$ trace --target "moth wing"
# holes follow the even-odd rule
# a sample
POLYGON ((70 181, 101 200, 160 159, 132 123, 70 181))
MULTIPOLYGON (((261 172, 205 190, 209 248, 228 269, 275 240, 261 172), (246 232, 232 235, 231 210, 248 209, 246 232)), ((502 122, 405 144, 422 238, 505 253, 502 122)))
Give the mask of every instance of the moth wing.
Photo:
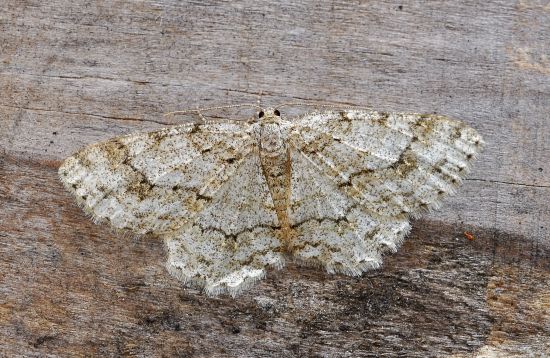
POLYGON ((169 253, 167 265, 171 273, 194 286, 203 287, 208 295, 215 295, 225 292, 235 295, 265 276, 267 267, 282 268, 285 262, 280 236, 280 227, 266 180, 262 173, 258 153, 251 153, 237 170, 236 174, 211 198, 208 206, 198 214, 193 223, 165 238, 169 253))
POLYGON ((477 132, 460 122, 442 116, 376 112, 361 110, 345 110, 308 114, 294 121, 291 139, 293 172, 290 217, 298 236, 293 254, 300 259, 323 265, 330 271, 359 274, 371 266, 379 266, 384 251, 397 249, 409 229, 408 217, 439 206, 442 198, 454 192, 461 180, 469 171, 470 162, 482 148, 483 141, 477 132))
POLYGON ((106 221, 117 229, 125 229, 141 234, 151 232, 164 238, 169 252, 167 265, 170 272, 185 281, 205 289, 210 295, 228 291, 234 294, 264 275, 266 265, 281 267, 284 262, 279 250, 280 245, 276 232, 278 225, 265 180, 260 173, 256 141, 250 133, 250 125, 244 123, 217 123, 178 126, 157 131, 120 137, 87 147, 65 160, 59 170, 61 180, 87 213, 97 221, 106 221))
POLYGON ((117 229, 127 229, 140 234, 149 232, 158 233, 176 229, 186 223, 204 207, 206 197, 217 191, 235 172, 245 158, 255 148, 255 142, 247 132, 248 123, 215 123, 200 125, 185 125, 167 128, 152 132, 133 134, 116 138, 86 147, 65 160, 59 170, 59 175, 67 190, 74 195, 79 205, 97 221, 106 221, 117 229))
POLYGON ((439 207, 442 199, 455 191, 469 171, 471 163, 483 147, 483 140, 477 132, 463 123, 443 116, 396 113, 385 113, 362 110, 337 111, 307 115, 296 120, 294 135, 299 149, 338 184, 347 195, 360 201, 364 207, 383 216, 414 215, 426 210, 439 207))
POLYGON ((329 273, 343 273, 356 276, 369 269, 379 267, 382 262, 382 253, 390 248, 395 249, 409 230, 408 219, 401 217, 382 217, 371 212, 361 206, 360 202, 346 193, 325 170, 310 159, 308 155, 296 147, 292 147, 291 156, 292 163, 291 194, 289 213, 289 219, 293 234, 290 250, 298 261, 316 266, 324 266, 329 273))

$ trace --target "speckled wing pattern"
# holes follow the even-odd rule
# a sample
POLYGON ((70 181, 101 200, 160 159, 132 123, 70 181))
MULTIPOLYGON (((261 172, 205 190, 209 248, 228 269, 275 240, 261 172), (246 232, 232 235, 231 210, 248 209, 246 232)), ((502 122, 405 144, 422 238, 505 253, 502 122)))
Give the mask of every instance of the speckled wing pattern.
POLYGON ((470 163, 481 149, 484 142, 477 132, 461 122, 441 116, 397 113, 385 113, 361 110, 346 110, 309 114, 295 120, 291 137, 293 173, 291 187, 290 221, 295 234, 293 253, 299 260, 326 267, 329 272, 339 272, 351 275, 359 275, 367 269, 379 267, 382 262, 382 254, 387 251, 396 251, 410 229, 409 217, 438 207, 445 196, 453 193, 469 170, 470 163))
POLYGON ((167 268, 170 272, 189 285, 204 288, 207 293, 213 295, 223 292, 236 293, 265 275, 266 266, 282 267, 284 263, 275 229, 278 225, 265 180, 260 170, 257 141, 249 134, 250 125, 244 123, 214 123, 178 126, 157 131, 114 138, 106 142, 91 145, 65 160, 59 170, 62 181, 86 212, 97 221, 106 221, 118 229, 126 229, 139 234, 152 233, 164 238, 168 250, 167 268))
POLYGON ((235 295, 264 276, 268 267, 282 268, 287 257, 309 264, 323 267, 329 272, 356 276, 371 268, 380 267, 384 252, 396 250, 410 229, 409 218, 439 206, 444 197, 453 193, 469 170, 470 163, 483 147, 483 141, 476 131, 462 123, 442 116, 380 112, 354 109, 310 113, 289 121, 276 117, 272 110, 264 122, 211 122, 177 126, 148 133, 131 134, 88 146, 65 160, 59 170, 61 180, 85 211, 97 221, 106 221, 116 228, 140 234, 152 233, 164 239, 168 251, 167 270, 186 284, 203 289, 209 296, 226 292, 235 295))

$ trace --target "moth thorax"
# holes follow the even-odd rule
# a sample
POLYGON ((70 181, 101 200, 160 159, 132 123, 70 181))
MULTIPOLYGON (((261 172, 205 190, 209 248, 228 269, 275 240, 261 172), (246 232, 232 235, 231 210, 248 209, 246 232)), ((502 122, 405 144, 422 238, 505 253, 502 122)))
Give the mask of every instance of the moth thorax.
POLYGON ((286 153, 287 149, 286 142, 280 127, 279 123, 264 123, 261 125, 260 136, 260 147, 263 154, 270 155, 278 155, 286 153))

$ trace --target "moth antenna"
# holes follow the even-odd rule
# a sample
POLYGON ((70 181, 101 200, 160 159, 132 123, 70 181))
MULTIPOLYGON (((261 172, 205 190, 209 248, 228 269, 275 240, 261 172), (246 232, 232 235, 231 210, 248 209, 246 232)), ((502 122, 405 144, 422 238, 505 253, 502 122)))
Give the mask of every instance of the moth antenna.
POLYGON ((226 105, 220 106, 201 108, 176 111, 165 113, 164 116, 165 116, 194 113, 197 114, 200 112, 212 111, 213 110, 228 109, 242 107, 254 108, 258 109, 262 109, 259 105, 248 103, 244 103, 242 104, 226 105))
POLYGON ((276 106, 278 108, 292 106, 318 107, 330 108, 337 109, 360 109, 371 110, 372 108, 371 107, 349 104, 348 104, 344 106, 337 104, 320 103, 310 102, 285 102, 276 106))

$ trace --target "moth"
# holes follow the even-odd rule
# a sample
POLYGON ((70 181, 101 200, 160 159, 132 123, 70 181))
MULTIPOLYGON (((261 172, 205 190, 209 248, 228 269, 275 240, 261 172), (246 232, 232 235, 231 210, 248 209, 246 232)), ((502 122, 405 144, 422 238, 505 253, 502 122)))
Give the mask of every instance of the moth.
POLYGON ((66 159, 58 170, 61 180, 80 206, 97 221, 138 234, 154 234, 164 240, 168 254, 166 266, 169 272, 189 286, 202 289, 210 296, 226 293, 236 295, 265 276, 268 268, 281 269, 289 259, 323 268, 330 273, 358 276, 367 270, 380 267, 385 252, 395 252, 409 231, 410 218, 440 206, 443 198, 455 192, 484 144, 480 135, 464 123, 444 116, 382 112, 366 109, 328 109, 286 119, 275 108, 261 108, 253 121, 212 120, 169 127, 151 132, 126 135, 88 146, 66 159))

